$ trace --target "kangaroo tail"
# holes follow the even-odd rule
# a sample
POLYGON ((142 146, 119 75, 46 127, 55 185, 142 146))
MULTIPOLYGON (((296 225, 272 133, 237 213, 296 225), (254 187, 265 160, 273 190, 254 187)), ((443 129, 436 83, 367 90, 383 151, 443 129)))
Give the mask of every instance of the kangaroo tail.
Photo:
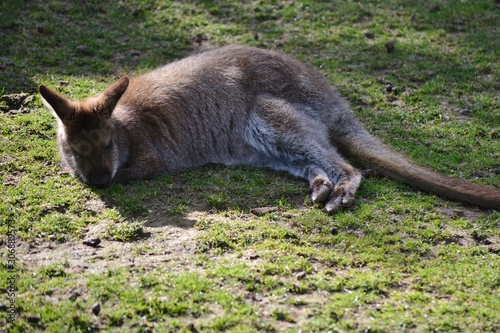
POLYGON ((330 132, 330 140, 343 154, 354 159, 357 163, 366 168, 373 169, 378 173, 394 180, 402 182, 426 192, 452 200, 484 208, 500 210, 500 190, 493 188, 477 185, 441 174, 425 167, 420 166, 399 154, 395 152, 365 130, 360 123, 353 119, 343 119, 344 123, 335 125, 330 132))

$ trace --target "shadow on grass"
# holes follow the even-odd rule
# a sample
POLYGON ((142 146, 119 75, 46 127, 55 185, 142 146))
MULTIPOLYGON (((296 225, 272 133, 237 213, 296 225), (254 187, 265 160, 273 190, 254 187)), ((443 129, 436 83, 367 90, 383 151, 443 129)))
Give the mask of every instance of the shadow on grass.
POLYGON ((309 191, 306 182, 285 173, 264 169, 259 169, 248 167, 227 167, 220 165, 210 165, 169 177, 161 176, 152 180, 135 181, 127 185, 115 184, 108 188, 102 189, 92 189, 105 203, 107 207, 112 207, 118 210, 121 216, 130 221, 144 221, 147 227, 161 227, 167 225, 183 228, 192 228, 198 220, 211 213, 219 212, 225 212, 229 215, 234 214, 248 213, 251 208, 271 206, 275 207, 298 208, 303 207, 304 201, 308 196, 309 191))
POLYGON ((150 68, 185 54, 185 50, 190 49, 190 36, 188 31, 171 25, 155 22, 149 13, 155 9, 139 1, 118 2, 104 1, 92 1, 78 2, 63 0, 40 1, 36 0, 23 1, 5 0, 0 3, 0 72, 2 76, 0 87, 7 93, 23 91, 35 92, 40 82, 34 82, 33 78, 40 75, 50 75, 57 81, 69 76, 101 77, 121 75, 121 72, 130 68, 150 68))

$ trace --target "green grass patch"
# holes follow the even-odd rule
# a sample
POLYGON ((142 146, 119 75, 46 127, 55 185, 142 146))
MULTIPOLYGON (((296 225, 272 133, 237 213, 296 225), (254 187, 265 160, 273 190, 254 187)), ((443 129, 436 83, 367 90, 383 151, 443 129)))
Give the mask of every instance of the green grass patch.
POLYGON ((84 98, 99 93, 116 78, 123 75, 133 76, 202 49, 235 43, 282 50, 313 67, 337 86, 367 128, 388 144, 422 164, 459 178, 497 188, 500 183, 500 80, 500 10, 494 1, 254 1, 100 1, 34 0, 26 4, 8 0, 0 2, 0 267, 0 325, 6 332, 352 332, 432 331, 437 332, 495 332, 500 330, 500 213, 461 206, 379 177, 364 179, 353 208, 328 217, 310 202, 307 183, 283 173, 244 167, 208 166, 177 175, 96 190, 85 186, 62 170, 55 141, 56 123, 37 95, 37 84, 45 84, 72 98, 84 98), (274 207, 268 213, 258 217, 250 212, 259 207, 274 207), (102 243, 93 247, 81 243, 85 238, 98 237, 102 243), (16 305, 15 319, 10 323, 8 308, 12 299, 16 305), (15 265, 8 261, 13 238, 15 242, 15 265), (395 48, 389 54, 384 44, 393 40, 395 48))

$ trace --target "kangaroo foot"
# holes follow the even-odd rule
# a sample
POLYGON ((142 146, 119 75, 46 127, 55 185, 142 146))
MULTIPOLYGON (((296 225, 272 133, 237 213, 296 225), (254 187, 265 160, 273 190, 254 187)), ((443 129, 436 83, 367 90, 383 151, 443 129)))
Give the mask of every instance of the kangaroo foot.
POLYGON ((349 178, 342 181, 335 185, 333 189, 330 193, 324 207, 324 211, 328 214, 332 214, 337 211, 343 208, 351 206, 354 202, 356 193, 361 181, 362 176, 357 170, 351 174, 349 178))
POLYGON ((311 198, 313 203, 325 203, 328 199, 334 188, 333 184, 330 180, 326 179, 319 178, 314 181, 312 185, 312 191, 311 198))

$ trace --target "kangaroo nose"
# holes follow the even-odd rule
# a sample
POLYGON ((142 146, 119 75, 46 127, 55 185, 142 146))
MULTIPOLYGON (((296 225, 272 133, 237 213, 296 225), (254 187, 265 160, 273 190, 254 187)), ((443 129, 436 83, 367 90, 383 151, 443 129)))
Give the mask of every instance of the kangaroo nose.
POLYGON ((90 185, 97 188, 101 188, 109 186, 111 182, 111 178, 109 175, 105 174, 97 174, 99 175, 95 175, 90 178, 90 185))

